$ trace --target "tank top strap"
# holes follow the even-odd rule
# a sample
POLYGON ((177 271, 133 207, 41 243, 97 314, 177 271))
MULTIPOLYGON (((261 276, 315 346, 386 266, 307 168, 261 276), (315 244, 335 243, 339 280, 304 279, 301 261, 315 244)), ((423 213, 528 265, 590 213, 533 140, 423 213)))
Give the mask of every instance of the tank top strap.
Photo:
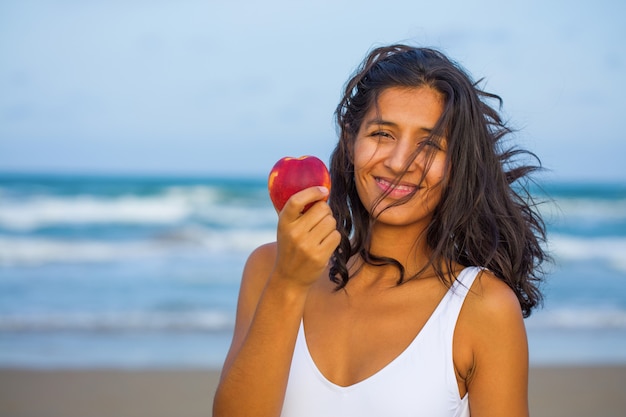
POLYGON ((448 328, 452 331, 454 331, 459 314, 466 297, 476 278, 484 269, 480 267, 475 267, 467 267, 461 271, 449 290, 448 291, 445 297, 444 308, 445 312, 441 312, 442 316, 448 320, 448 328))
POLYGON ((481 267, 472 266, 465 268, 460 272, 452 286, 452 290, 459 296, 461 297, 461 303, 469 291, 477 275, 485 269, 481 267))

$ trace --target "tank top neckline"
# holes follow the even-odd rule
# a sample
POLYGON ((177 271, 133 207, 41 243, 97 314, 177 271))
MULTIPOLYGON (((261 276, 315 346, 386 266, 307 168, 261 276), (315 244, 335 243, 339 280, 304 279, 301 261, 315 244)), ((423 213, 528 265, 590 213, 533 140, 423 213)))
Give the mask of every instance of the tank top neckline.
POLYGON ((425 323, 411 341, 401 352, 385 365, 377 371, 361 380, 346 386, 338 385, 330 380, 320 371, 311 354, 307 343, 303 320, 301 320, 299 330, 299 335, 302 339, 306 359, 314 371, 323 383, 332 389, 344 393, 356 388, 361 385, 368 383, 368 381, 374 380, 388 369, 390 369, 411 351, 413 346, 419 342, 423 333, 430 327, 446 304, 446 301, 452 296, 459 285, 464 285, 469 289, 473 281, 466 283, 461 279, 468 273, 476 267, 466 267, 459 273, 458 277, 439 302, 425 323))

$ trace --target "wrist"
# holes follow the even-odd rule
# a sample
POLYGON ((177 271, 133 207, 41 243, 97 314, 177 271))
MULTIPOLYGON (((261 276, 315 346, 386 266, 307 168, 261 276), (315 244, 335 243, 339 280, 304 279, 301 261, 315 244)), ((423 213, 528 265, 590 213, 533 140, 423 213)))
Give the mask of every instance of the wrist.
POLYGON ((270 296, 280 302, 283 306, 288 306, 292 305, 296 306, 301 304, 303 305, 305 301, 312 283, 302 283, 292 277, 274 270, 270 276, 266 284, 265 290, 266 296, 270 296))

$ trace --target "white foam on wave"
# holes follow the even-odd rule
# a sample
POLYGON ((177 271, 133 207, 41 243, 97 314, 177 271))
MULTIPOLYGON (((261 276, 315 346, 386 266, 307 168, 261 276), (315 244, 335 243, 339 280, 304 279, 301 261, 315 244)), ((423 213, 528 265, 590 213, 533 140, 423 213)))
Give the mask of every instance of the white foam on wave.
POLYGON ((169 200, 163 198, 126 196, 113 199, 101 198, 90 196, 78 196, 73 198, 41 197, 32 198, 27 201, 5 202, 0 205, 0 225, 6 229, 26 231, 49 225, 94 224, 117 223, 152 224, 168 224, 178 222, 190 215, 190 209, 183 201, 169 200))
POLYGON ((551 234, 549 237, 548 248, 559 260, 571 260, 578 261, 599 260, 607 263, 617 270, 626 272, 626 237, 576 237, 559 234, 551 234))
POLYGON ((175 232, 166 234, 160 236, 159 240, 163 242, 172 242, 191 243, 199 246, 211 252, 218 252, 239 251, 248 252, 261 245, 275 240, 275 229, 230 229, 220 230, 197 226, 188 226, 176 230, 175 232))
POLYGON ((146 245, 139 243, 110 243, 92 240, 68 241, 42 238, 0 237, 0 266, 33 265, 39 265, 54 262, 99 262, 149 256, 152 251, 146 245))
POLYGON ((258 246, 274 239, 275 233, 270 230, 227 230, 221 231, 190 227, 152 240, 136 241, 69 240, 34 237, 0 237, 0 266, 30 266, 54 263, 75 263, 108 262, 143 259, 163 259, 168 257, 189 254, 202 257, 207 254, 224 253, 248 253, 258 246))
POLYGON ((77 195, 73 196, 43 195, 35 195, 28 198, 13 199, 7 198, 0 201, 0 226, 8 230, 27 231, 52 225, 104 224, 176 224, 195 217, 226 226, 236 224, 256 225, 260 223, 265 224, 274 220, 275 214, 268 207, 264 210, 252 206, 228 204, 221 200, 219 190, 208 186, 195 186, 191 187, 168 187, 158 194, 142 196, 134 194, 111 196, 77 195))
POLYGON ((215 311, 171 312, 119 312, 97 313, 86 312, 6 315, 0 315, 0 332, 63 332, 67 331, 80 332, 127 332, 150 331, 217 331, 230 330, 234 323, 234 318, 225 312, 215 311))
POLYGON ((277 216, 274 210, 269 207, 256 207, 236 205, 214 205, 197 206, 194 210, 194 218, 203 223, 207 223, 226 228, 251 228, 268 227, 275 228, 277 220, 277 216))
POLYGON ((531 328, 544 329, 567 329, 571 330, 580 329, 580 330, 607 329, 626 330, 626 310, 618 308, 600 307, 585 307, 581 308, 567 307, 562 307, 534 312, 527 321, 527 325, 531 328))
POLYGON ((539 205, 539 209, 546 218, 551 219, 584 219, 592 221, 615 221, 626 220, 626 199, 619 199, 611 200, 584 198, 559 198, 554 201, 539 205))

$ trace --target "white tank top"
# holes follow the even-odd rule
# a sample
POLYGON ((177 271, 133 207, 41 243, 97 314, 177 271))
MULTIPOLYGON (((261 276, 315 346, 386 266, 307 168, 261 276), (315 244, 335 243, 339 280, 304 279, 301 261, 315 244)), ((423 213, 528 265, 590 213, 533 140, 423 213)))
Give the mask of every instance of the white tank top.
POLYGON ((385 367, 366 379, 346 387, 339 386, 325 378, 314 363, 307 346, 302 322, 297 338, 281 417, 407 417, 411 416, 438 417, 469 417, 468 396, 460 397, 453 361, 452 343, 455 326, 466 295, 480 269, 476 267, 464 268, 419 333, 406 349, 385 367))

